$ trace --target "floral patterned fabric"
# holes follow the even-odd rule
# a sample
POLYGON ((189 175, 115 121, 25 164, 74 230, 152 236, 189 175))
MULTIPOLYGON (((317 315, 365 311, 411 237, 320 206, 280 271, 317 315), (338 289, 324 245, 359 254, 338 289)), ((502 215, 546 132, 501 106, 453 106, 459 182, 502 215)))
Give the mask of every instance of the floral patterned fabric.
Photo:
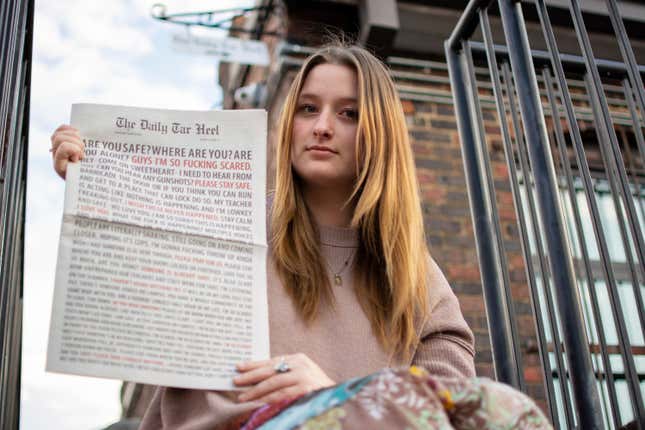
POLYGON ((551 425, 537 406, 530 398, 506 385, 484 378, 458 379, 436 378, 421 368, 414 366, 408 369, 386 369, 366 377, 353 379, 332 387, 312 393, 299 399, 287 401, 277 405, 268 405, 256 411, 241 429, 246 430, 272 430, 297 429, 301 430, 388 429, 420 430, 439 429, 480 430, 515 429, 552 429, 551 425))

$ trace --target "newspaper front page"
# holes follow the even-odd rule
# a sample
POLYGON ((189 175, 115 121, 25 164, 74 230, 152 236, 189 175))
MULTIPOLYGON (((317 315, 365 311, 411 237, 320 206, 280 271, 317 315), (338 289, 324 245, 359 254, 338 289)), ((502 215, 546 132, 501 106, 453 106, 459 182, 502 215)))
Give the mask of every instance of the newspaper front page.
POLYGON ((231 390, 236 362, 269 358, 268 317, 266 290, 266 113, 260 110, 234 111, 177 111, 102 105, 78 104, 72 107, 72 125, 79 129, 86 146, 86 158, 80 163, 70 164, 67 174, 65 205, 59 249, 47 359, 48 371, 118 379, 173 387, 231 390))

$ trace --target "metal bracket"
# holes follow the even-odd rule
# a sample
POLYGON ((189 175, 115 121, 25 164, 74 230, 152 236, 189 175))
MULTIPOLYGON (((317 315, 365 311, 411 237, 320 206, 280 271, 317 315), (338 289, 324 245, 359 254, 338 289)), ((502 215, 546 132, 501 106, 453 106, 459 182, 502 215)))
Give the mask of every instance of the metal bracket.
MULTIPOLYGON (((234 18, 238 16, 247 14, 258 11, 265 11, 272 12, 276 6, 271 5, 246 8, 234 8, 208 11, 167 14, 165 5, 161 3, 156 3, 151 8, 151 16, 155 19, 169 23, 182 25, 187 27, 194 26, 200 26, 210 28, 216 28, 233 32, 249 33, 256 34, 256 29, 247 29, 232 25, 234 18)), ((262 32, 260 36, 265 36, 284 37, 283 32, 270 31, 268 32, 262 32)))

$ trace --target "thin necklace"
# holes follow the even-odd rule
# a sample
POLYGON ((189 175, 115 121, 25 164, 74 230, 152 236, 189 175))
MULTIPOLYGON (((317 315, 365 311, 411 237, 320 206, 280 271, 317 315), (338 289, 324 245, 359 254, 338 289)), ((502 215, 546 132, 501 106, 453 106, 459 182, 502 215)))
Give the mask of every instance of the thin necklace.
POLYGON ((353 257, 355 253, 357 248, 354 248, 352 252, 349 256, 344 262, 340 269, 337 271, 334 270, 328 260, 326 260, 327 264, 329 267, 334 276, 334 284, 340 287, 343 283, 342 274, 348 266, 350 261, 353 257))

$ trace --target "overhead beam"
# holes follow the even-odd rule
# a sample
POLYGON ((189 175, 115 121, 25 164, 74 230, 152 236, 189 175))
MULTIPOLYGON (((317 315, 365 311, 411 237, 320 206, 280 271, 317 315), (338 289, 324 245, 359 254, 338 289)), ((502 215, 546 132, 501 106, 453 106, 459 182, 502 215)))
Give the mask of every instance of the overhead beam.
POLYGON ((361 0, 359 8, 360 26, 359 41, 365 46, 381 54, 388 52, 391 48, 399 28, 399 20, 397 4, 396 0, 361 0))

